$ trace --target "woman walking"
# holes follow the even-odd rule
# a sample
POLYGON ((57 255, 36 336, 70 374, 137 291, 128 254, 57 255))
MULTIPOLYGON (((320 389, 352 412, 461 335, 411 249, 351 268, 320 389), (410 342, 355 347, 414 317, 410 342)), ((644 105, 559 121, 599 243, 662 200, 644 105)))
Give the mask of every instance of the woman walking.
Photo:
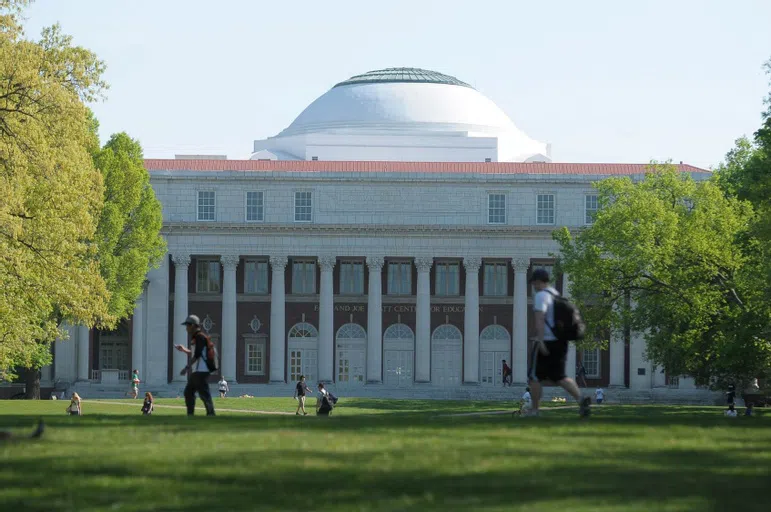
POLYGON ((311 393, 311 390, 307 386, 304 375, 301 375, 299 380, 296 386, 294 397, 298 402, 297 410, 296 411, 296 415, 300 415, 300 410, 302 410, 303 415, 307 415, 305 408, 306 395, 311 393))

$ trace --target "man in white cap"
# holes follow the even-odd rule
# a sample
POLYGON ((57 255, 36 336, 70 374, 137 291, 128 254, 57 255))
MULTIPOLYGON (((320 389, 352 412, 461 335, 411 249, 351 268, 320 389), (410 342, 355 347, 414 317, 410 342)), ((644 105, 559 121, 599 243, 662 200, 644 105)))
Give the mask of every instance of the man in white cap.
POLYGON ((207 416, 214 416, 215 412, 212 398, 209 387, 208 379, 211 371, 207 363, 207 349, 210 339, 201 331, 200 320, 196 315, 189 315, 182 324, 186 326, 190 339, 190 349, 178 344, 174 346, 177 350, 193 356, 191 362, 181 371, 181 375, 189 374, 188 381, 184 393, 188 416, 194 415, 195 407, 195 393, 197 392, 207 411, 207 416))

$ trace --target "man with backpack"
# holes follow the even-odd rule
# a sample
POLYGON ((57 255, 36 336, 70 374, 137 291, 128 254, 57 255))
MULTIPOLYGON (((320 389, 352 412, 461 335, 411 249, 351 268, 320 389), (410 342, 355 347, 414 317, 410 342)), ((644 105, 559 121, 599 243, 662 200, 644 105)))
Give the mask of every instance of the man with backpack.
POLYGON ((539 403, 542 396, 542 386, 544 382, 552 382, 566 390, 579 403, 579 412, 582 417, 588 416, 590 411, 590 398, 581 396, 580 390, 575 382, 566 375, 565 368, 569 341, 583 339, 584 326, 579 313, 575 306, 562 297, 557 290, 549 285, 550 277, 546 269, 535 269, 530 280, 536 292, 533 302, 534 320, 536 335, 528 374, 532 396, 532 412, 528 415, 538 415, 539 403))
POLYGON ((193 356, 189 364, 181 371, 181 375, 188 375, 188 383, 184 390, 184 394, 188 417, 194 415, 195 407, 195 393, 197 392, 207 411, 207 416, 214 416, 215 412, 212 397, 210 392, 208 380, 210 373, 217 370, 217 354, 213 343, 207 335, 202 332, 199 318, 195 315, 189 315, 182 325, 186 326, 188 334, 191 338, 190 343, 191 348, 186 348, 180 344, 174 345, 177 350, 193 356))

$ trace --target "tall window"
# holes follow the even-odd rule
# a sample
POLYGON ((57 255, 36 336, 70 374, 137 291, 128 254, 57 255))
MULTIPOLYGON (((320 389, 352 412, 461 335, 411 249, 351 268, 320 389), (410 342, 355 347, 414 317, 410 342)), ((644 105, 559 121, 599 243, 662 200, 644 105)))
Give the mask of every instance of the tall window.
POLYGON ((588 349, 583 351, 582 358, 582 362, 585 369, 587 378, 600 378, 600 353, 599 349, 588 349))
POLYGON ((507 296, 507 265, 503 262, 484 263, 484 296, 507 296))
POLYGON ((537 194, 537 224, 554 224, 555 220, 555 202, 553 194, 537 194))
POLYGON ((265 375, 265 342, 248 342, 245 346, 246 351, 245 358, 245 374, 250 375, 265 375))
POLYGON ((499 193, 488 194, 488 224, 506 224, 506 199, 505 194, 499 193))
POLYGON ((292 275, 292 294, 315 294, 315 274, 316 262, 312 260, 293 260, 292 275))
POLYGON ((340 265, 340 294, 361 295, 364 291, 363 280, 364 282, 364 269, 362 261, 342 261, 340 265))
POLYGON ((197 221, 215 221, 215 191, 198 191, 197 214, 197 221))
POLYGON ((197 277, 197 288, 196 286, 197 293, 216 293, 220 292, 220 262, 216 260, 199 259, 196 261, 197 277))
POLYGON ((388 272, 387 295, 412 295, 412 290, 411 280, 412 276, 412 263, 405 261, 389 261, 388 266, 388 272))
POLYGON ((262 191, 248 191, 246 194, 246 221, 253 222, 264 220, 264 195, 262 191))
POLYGON ((455 296, 459 295, 459 286, 460 264, 456 262, 441 262, 436 264, 435 277, 435 296, 455 296))
POLYGON ((268 294, 268 262, 263 260, 246 260, 244 266, 244 291, 248 294, 268 294))
POLYGON ((599 208, 598 197, 597 195, 585 195, 585 224, 591 224, 594 222, 594 218, 599 208))
POLYGON ((310 191, 302 191, 300 192, 295 192, 295 222, 312 222, 312 196, 310 191))

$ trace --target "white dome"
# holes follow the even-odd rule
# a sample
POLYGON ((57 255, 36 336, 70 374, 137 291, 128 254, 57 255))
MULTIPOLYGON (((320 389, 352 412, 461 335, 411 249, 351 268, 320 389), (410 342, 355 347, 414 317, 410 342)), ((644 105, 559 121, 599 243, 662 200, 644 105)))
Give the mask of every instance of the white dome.
POLYGON ((338 84, 311 103, 290 125, 273 139, 291 138, 316 135, 357 136, 385 135, 414 136, 489 137, 498 139, 498 154, 496 160, 521 160, 547 154, 546 145, 533 140, 520 131, 511 120, 495 103, 467 84, 455 78, 440 73, 412 68, 390 68, 358 75, 338 84))
POLYGON ((337 85, 310 104, 280 136, 311 133, 338 132, 342 130, 406 131, 475 132, 490 134, 517 130, 515 126, 505 113, 490 100, 466 84, 446 75, 418 70, 423 75, 402 75, 397 77, 383 76, 387 71, 399 71, 405 68, 367 73, 348 80, 337 85), (369 80, 363 78, 376 77, 369 80))

